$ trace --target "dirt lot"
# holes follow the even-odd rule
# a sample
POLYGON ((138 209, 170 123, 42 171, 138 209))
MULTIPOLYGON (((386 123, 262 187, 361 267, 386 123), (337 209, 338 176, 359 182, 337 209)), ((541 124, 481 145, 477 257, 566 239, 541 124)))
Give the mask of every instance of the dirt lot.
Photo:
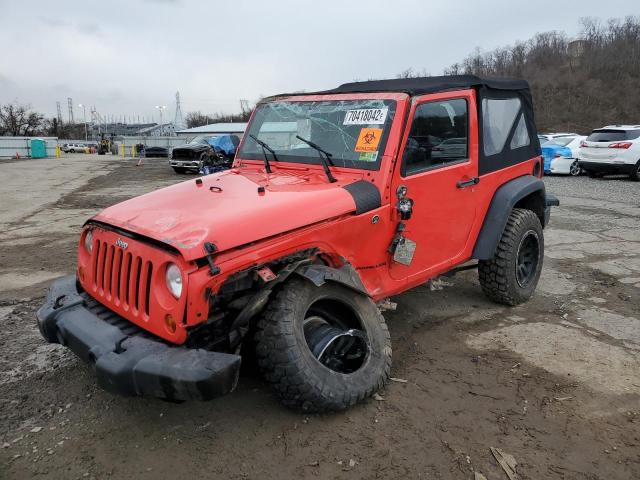
POLYGON ((390 383, 380 398, 333 416, 305 416, 282 409, 259 378, 243 377, 236 393, 212 402, 175 405, 155 400, 116 397, 97 389, 91 371, 64 348, 46 344, 37 331, 34 316, 51 278, 74 272, 77 231, 86 218, 106 205, 185 179, 172 173, 164 160, 147 161, 143 167, 134 167, 134 161, 78 154, 57 160, 0 162, 0 400, 0 478, 241 478, 389 478, 472 479, 477 471, 492 479, 507 479, 488 449, 494 446, 515 457, 521 479, 640 479, 640 185, 623 179, 549 178, 548 189, 558 195, 563 205, 554 211, 546 237, 547 255, 539 291, 528 304, 515 308, 500 307, 484 299, 473 270, 434 286, 421 286, 395 299, 398 311, 386 314, 394 347, 393 376, 407 381, 390 383))

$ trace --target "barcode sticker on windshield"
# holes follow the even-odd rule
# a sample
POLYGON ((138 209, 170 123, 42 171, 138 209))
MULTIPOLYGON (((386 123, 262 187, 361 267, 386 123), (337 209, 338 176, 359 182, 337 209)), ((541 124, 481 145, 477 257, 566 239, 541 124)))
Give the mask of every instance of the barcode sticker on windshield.
POLYGON ((347 111, 344 120, 343 125, 357 125, 384 124, 386 120, 388 109, 386 108, 381 108, 379 109, 365 109, 351 110, 347 111))

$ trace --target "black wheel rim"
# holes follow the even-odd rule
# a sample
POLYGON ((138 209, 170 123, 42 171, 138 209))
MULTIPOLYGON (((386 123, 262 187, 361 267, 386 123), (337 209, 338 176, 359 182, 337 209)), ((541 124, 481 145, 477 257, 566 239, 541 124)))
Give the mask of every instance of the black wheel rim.
POLYGON ((305 319, 303 326, 304 334, 307 345, 311 353, 321 365, 337 373, 346 374, 354 373, 364 365, 369 349, 366 334, 358 328, 349 328, 337 319, 327 315, 312 314, 305 319))
POLYGON ((538 234, 532 230, 528 230, 521 239, 517 253, 515 269, 517 283, 520 287, 525 288, 531 284, 536 275, 539 261, 540 251, 538 234))

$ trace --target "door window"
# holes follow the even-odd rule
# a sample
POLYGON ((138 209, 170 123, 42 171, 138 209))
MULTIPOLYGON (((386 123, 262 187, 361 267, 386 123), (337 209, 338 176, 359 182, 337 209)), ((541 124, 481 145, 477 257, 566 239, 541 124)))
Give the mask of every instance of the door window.
POLYGON ((403 176, 408 175, 462 161, 468 159, 468 107, 466 99, 453 99, 441 101, 427 102, 417 106, 403 156, 403 176))

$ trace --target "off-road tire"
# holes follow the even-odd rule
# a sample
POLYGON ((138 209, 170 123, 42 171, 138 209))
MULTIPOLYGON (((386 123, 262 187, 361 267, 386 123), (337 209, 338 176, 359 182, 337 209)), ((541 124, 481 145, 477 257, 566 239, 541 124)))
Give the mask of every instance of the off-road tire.
POLYGON ((258 323, 254 337, 258 367, 266 380, 284 405, 295 410, 320 413, 343 410, 369 397, 384 386, 390 375, 392 350, 389 333, 383 317, 371 299, 339 284, 328 282, 319 287, 302 278, 292 276, 277 293, 267 306, 258 323), (311 305, 318 301, 327 299, 342 302, 354 311, 359 318, 369 344, 368 354, 361 367, 353 373, 345 374, 334 371, 322 364, 314 357, 305 340, 303 322, 311 305))
POLYGON ((535 290, 541 273, 544 255, 544 239, 541 223, 537 215, 531 210, 514 208, 511 213, 504 231, 496 249, 493 259, 479 261, 478 267, 479 279, 483 292, 492 300, 498 303, 513 306, 526 302, 532 295, 535 290), (516 275, 516 265, 519 247, 528 233, 533 231, 537 236, 539 253, 535 272, 528 283, 524 287, 519 284, 516 275))
POLYGON ((172 167, 175 173, 179 174, 183 174, 186 173, 187 169, 182 167, 172 167))
POLYGON ((630 179, 634 181, 640 181, 640 161, 638 161, 638 162, 633 169, 632 173, 630 175, 630 179))

